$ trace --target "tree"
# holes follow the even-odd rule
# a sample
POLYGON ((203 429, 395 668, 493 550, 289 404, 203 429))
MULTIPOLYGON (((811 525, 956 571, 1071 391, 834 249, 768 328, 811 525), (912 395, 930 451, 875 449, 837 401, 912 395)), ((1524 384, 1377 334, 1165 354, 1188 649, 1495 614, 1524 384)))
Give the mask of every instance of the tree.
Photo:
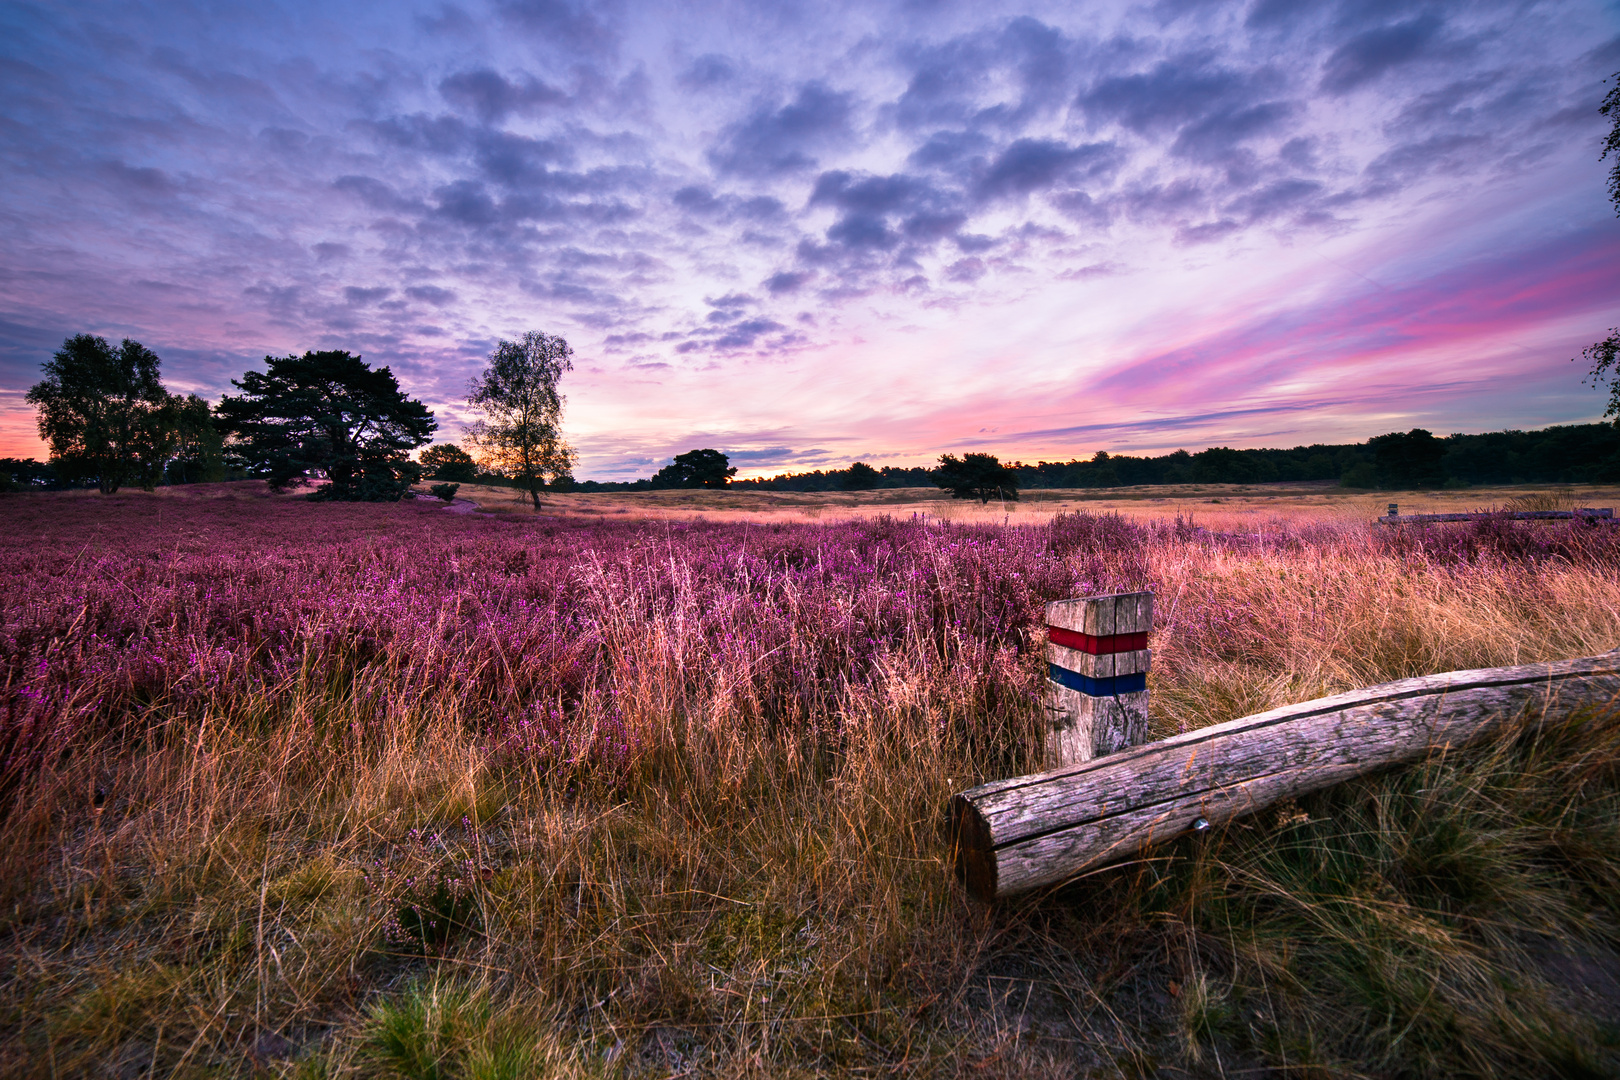
POLYGON ((561 434, 561 415, 565 400, 557 389, 562 375, 572 369, 570 345, 561 337, 530 331, 517 342, 501 340, 489 358, 489 366, 469 384, 468 403, 481 410, 485 417, 476 423, 468 437, 482 466, 510 477, 518 487, 529 492, 535 511, 541 508, 539 494, 549 478, 572 480, 571 468, 576 455, 561 434))
POLYGON ((847 491, 864 491, 876 489, 880 484, 882 477, 878 470, 863 462, 856 461, 850 465, 842 482, 843 489, 847 491))
POLYGON ((219 481, 225 479, 227 472, 224 462, 223 437, 214 422, 210 406, 207 401, 193 393, 183 398, 176 395, 171 401, 175 437, 173 455, 165 471, 169 482, 179 484, 219 481))
POLYGON ((458 446, 450 443, 437 443, 427 448, 420 456, 421 465, 429 471, 429 478, 438 480, 470 483, 476 480, 477 466, 473 458, 458 446))
POLYGON ((1601 389, 1604 380, 1608 381, 1609 399, 1603 417, 1615 416, 1615 427, 1620 428, 1620 362, 1620 328, 1611 329, 1607 338, 1583 350, 1581 357, 1592 365, 1586 378, 1601 389))
MULTIPOLYGON (((1606 338, 1583 350, 1580 358, 1591 364, 1586 380, 1601 390, 1606 380, 1608 384, 1609 398, 1603 417, 1615 416, 1615 427, 1620 428, 1620 365, 1616 362, 1620 354, 1620 328, 1611 328, 1606 338)), ((1613 153, 1616 159, 1609 173, 1608 195, 1620 216, 1620 72, 1614 76, 1616 84, 1605 97, 1598 112, 1611 121, 1611 128, 1604 142, 1599 161, 1605 160, 1613 153)))
POLYGON ((235 385, 245 393, 224 398, 216 411, 221 425, 251 469, 277 490, 304 483, 316 472, 323 472, 330 482, 309 497, 345 501, 398 501, 421 471, 407 454, 430 440, 437 425, 432 413, 419 401, 405 396, 388 367, 374 369, 349 352, 335 350, 265 358, 266 372, 249 371, 235 385))
POLYGON ((25 398, 38 409, 38 431, 50 448, 50 460, 60 478, 69 483, 94 481, 103 494, 112 494, 125 483, 135 483, 152 490, 173 447, 174 402, 159 381, 160 357, 139 343, 126 338, 116 350, 102 337, 80 334, 65 340, 63 345, 44 366, 45 378, 30 389, 25 398))
POLYGON ((979 498, 985 505, 993 498, 1017 501, 1018 497, 1018 480, 1013 470, 1001 464, 996 456, 979 453, 967 453, 960 459, 948 454, 941 455, 938 466, 934 471, 935 483, 941 488, 950 491, 955 499, 979 498))
POLYGON ((1439 486, 1445 479, 1442 463, 1447 450, 1445 442, 1424 429, 1418 428, 1406 433, 1390 433, 1370 439, 1368 445, 1375 451, 1376 473, 1381 487, 1407 489, 1439 486))
POLYGON ((697 449, 674 457, 671 464, 661 469, 652 479, 652 488, 725 488, 738 470, 729 466, 728 456, 714 449, 697 449))

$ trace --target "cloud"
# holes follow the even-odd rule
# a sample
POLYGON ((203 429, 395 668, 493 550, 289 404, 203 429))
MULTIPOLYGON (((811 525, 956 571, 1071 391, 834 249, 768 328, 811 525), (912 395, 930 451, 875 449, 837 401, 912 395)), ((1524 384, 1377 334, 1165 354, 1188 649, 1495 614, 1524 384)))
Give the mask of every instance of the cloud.
POLYGON ((1114 121, 1139 134, 1162 134, 1223 109, 1241 108, 1263 94, 1272 80, 1257 73, 1244 72, 1215 64, 1207 55, 1187 55, 1161 61, 1145 73, 1106 77, 1078 97, 1076 102, 1093 121, 1114 121))
POLYGON ((1314 200, 1324 189, 1319 182, 1297 178, 1289 178, 1275 181, 1264 187, 1233 200, 1227 204, 1226 211, 1239 215, 1248 223, 1268 221, 1300 209, 1314 200))
POLYGON ((706 185, 686 185, 676 190, 671 197, 672 202, 681 209, 696 216, 728 220, 743 220, 753 222, 767 222, 784 218, 786 208, 780 200, 772 196, 757 196, 745 198, 732 194, 717 194, 706 185))
POLYGON ((1107 176, 1118 168, 1122 157, 1112 143, 1096 143, 1074 146, 1055 140, 1022 138, 1012 143, 994 160, 978 183, 976 193, 980 200, 1022 195, 1052 187, 1059 183, 1107 176))
POLYGON ((1406 21, 1376 28, 1357 35, 1334 50, 1324 65, 1320 88, 1331 94, 1342 94, 1371 81, 1393 68, 1413 61, 1429 50, 1441 27, 1441 20, 1433 14, 1426 14, 1406 21))
POLYGON ((1183 127, 1171 147, 1171 152, 1179 156, 1204 160, 1214 160, 1222 157, 1243 141, 1274 132, 1300 109, 1292 102, 1272 101, 1241 108, 1226 109, 1183 127))
POLYGON ((346 300, 350 305, 359 306, 371 305, 383 300, 392 295, 394 289, 387 287, 366 288, 350 286, 343 289, 343 293, 346 300))
POLYGON ((453 290, 435 286, 414 286, 405 289, 405 295, 411 298, 429 303, 439 307, 445 307, 455 303, 459 295, 453 290))
POLYGON ((984 134, 971 131, 942 130, 934 132, 924 144, 909 155, 907 163, 920 168, 953 166, 982 154, 992 145, 992 140, 984 134))
POLYGON ((1019 129, 1033 117, 1060 107, 1071 95, 1077 61, 1075 42, 1059 29, 1028 16, 1018 16, 984 32, 963 35, 931 47, 906 50, 905 60, 912 74, 906 89, 893 107, 896 124, 908 130, 945 125, 1019 129))
POLYGON ((737 65, 727 57, 719 54, 709 53, 695 58, 677 77, 677 82, 682 88, 690 90, 705 90, 731 82, 738 76, 737 65))
POLYGON ((458 180, 437 189, 434 194, 438 204, 437 210, 440 215, 466 225, 489 225, 500 219, 501 213, 495 202, 489 195, 483 184, 469 180, 458 180))
POLYGON ((566 93, 532 77, 526 77, 521 83, 509 81, 493 70, 477 69, 458 73, 441 80, 438 90, 448 103, 474 113, 486 124, 497 123, 512 113, 531 113, 544 106, 564 104, 569 100, 566 93))
POLYGON ((97 172, 114 187, 132 195, 149 196, 168 196, 175 192, 177 186, 167 172, 159 168, 147 166, 131 166, 121 161, 103 161, 97 167, 97 172))
POLYGON ((807 170, 817 163, 811 152, 844 143, 853 136, 854 94, 834 91, 818 80, 803 84, 792 101, 778 108, 763 107, 723 131, 717 145, 706 152, 710 162, 719 172, 741 176, 761 177, 807 170))
POLYGON ((802 271, 781 271, 772 275, 763 282, 763 286, 774 296, 788 295, 798 291, 813 277, 810 273, 802 271))
POLYGON ((612 53, 617 47, 619 35, 610 25, 583 4, 571 3, 566 0, 508 0, 500 9, 510 22, 531 34, 531 38, 561 52, 578 51, 600 56, 612 53))

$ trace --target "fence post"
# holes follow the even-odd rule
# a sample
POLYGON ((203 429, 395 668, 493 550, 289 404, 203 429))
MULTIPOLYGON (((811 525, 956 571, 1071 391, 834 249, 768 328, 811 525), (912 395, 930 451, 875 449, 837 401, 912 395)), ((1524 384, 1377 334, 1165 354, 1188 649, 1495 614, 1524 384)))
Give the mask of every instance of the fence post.
POLYGON ((1139 592, 1056 601, 1046 605, 1050 728, 1048 769, 1083 762, 1147 741, 1148 699, 1146 680, 1149 664, 1148 636, 1152 626, 1153 593, 1139 592))

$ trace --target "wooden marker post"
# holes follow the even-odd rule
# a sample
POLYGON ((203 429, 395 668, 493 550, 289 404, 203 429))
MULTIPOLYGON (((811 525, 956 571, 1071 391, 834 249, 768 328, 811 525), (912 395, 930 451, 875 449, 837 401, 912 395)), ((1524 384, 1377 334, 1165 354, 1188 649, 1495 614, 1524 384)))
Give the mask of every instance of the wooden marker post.
POLYGON ((1152 624, 1152 592, 1137 592, 1051 602, 1046 606, 1051 727, 1048 742, 1051 769, 1084 762, 1146 741, 1148 714, 1146 677, 1149 667, 1148 635, 1152 624))

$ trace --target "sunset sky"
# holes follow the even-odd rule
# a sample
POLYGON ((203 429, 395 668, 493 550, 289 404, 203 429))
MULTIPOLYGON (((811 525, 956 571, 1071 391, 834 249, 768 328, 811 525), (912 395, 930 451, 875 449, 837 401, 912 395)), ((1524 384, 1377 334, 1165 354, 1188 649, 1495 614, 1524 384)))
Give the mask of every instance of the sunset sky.
POLYGON ((1599 104, 1620 64, 1620 9, 1599 3, 1424 3, 1168 0, 1158 3, 467 3, 59 3, 0 2, 0 457, 45 455, 23 396, 63 337, 80 332, 138 339, 161 355, 168 385, 216 399, 266 355, 343 347, 385 366, 438 413, 443 440, 464 430, 464 389, 498 339, 536 328, 565 336, 577 351, 564 422, 586 479, 644 477, 684 449, 717 447, 747 476, 849 464, 917 464, 967 449, 1026 459, 1347 441, 1421 425, 1439 434, 1595 421, 1605 402, 1570 359, 1620 321, 1620 222, 1606 196, 1599 104))

